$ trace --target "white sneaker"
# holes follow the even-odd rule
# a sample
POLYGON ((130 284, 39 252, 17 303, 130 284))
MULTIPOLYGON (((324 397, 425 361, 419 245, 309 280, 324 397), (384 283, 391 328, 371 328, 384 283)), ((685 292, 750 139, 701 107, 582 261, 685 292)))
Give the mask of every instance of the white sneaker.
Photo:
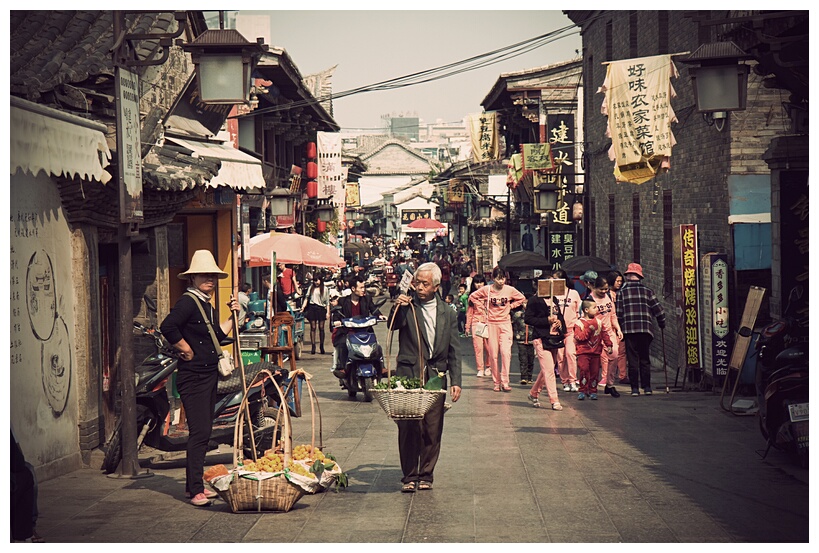
POLYGON ((484 377, 484 373, 483 370, 478 370, 476 376, 481 378, 484 377))
POLYGON ((571 390, 571 388, 569 384, 564 384, 563 389, 564 392, 570 392, 571 390))
POLYGON ((570 389, 571 392, 578 392, 579 390, 579 389, 576 383, 572 383, 570 389))

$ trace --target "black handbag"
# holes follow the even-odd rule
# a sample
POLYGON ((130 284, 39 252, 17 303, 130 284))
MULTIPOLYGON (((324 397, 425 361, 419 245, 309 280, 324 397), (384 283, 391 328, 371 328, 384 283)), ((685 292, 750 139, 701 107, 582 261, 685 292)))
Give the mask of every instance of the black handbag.
MULTIPOLYGON (((565 347, 564 340, 566 325, 562 311, 559 308, 556 313, 561 324, 562 331, 558 334, 551 334, 546 337, 541 337, 541 344, 544 350, 557 350, 565 347)), ((553 296, 553 301, 555 306, 559 306, 557 298, 553 296)))

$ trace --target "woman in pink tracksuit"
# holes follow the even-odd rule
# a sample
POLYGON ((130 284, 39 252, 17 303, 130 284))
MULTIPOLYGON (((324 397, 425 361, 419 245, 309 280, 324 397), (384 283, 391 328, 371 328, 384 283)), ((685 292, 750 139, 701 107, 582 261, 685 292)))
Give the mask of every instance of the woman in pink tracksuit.
MULTIPOLYGON (((617 369, 617 376, 620 384, 630 384, 627 375, 627 369, 626 350, 624 342, 618 340, 619 352, 616 363, 617 369)), ((620 272, 615 270, 610 272, 606 277, 609 287, 609 292, 612 302, 616 305, 616 296, 624 282, 624 276, 620 272)), ((614 376, 614 371, 610 371, 612 376, 614 376)))
MULTIPOLYGON (((485 345, 487 340, 486 339, 475 335, 473 325, 478 322, 487 323, 485 311, 477 309, 471 301, 468 301, 466 320, 466 332, 471 335, 476 362, 477 370, 477 377, 487 377, 491 375, 491 371, 489 367, 489 358, 488 351, 485 345)), ((486 280, 484 276, 480 274, 476 274, 472 279, 470 293, 486 286, 486 280)))
POLYGON ((557 296, 558 302, 566 324, 566 333, 564 339, 564 348, 557 350, 557 363, 559 375, 565 392, 578 392, 576 349, 574 338, 574 322, 578 320, 581 300, 579 293, 573 287, 564 270, 560 269, 552 273, 552 279, 562 279, 566 281, 566 292, 561 296, 557 296))
POLYGON ((488 322, 489 334, 486 344, 489 354, 489 364, 494 384, 494 391, 500 391, 511 392, 509 373, 510 369, 513 335, 510 311, 526 302, 525 296, 515 288, 506 284, 507 276, 503 269, 496 267, 493 271, 493 284, 479 289, 470 295, 469 301, 476 306, 477 311, 486 313, 488 322), (498 366, 498 354, 500 354, 501 363, 500 372, 498 366))
POLYGON ((599 276, 593 284, 591 296, 598 308, 598 313, 596 317, 602 324, 602 331, 607 334, 612 344, 612 353, 603 352, 601 356, 601 372, 599 382, 604 388, 604 392, 618 398, 620 394, 613 385, 615 376, 617 372, 617 361, 619 353, 619 344, 622 339, 622 334, 615 311, 614 299, 609 293, 609 286, 605 277, 599 276))

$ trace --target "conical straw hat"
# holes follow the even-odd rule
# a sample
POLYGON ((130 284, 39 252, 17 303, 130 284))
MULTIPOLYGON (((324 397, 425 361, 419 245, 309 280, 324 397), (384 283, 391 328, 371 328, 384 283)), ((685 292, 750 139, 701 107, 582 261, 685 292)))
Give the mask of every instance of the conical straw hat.
POLYGON ((197 250, 193 256, 188 270, 178 274, 178 278, 182 279, 186 279, 190 276, 196 274, 216 274, 220 280, 228 277, 228 273, 225 273, 216 263, 212 254, 209 250, 197 250))

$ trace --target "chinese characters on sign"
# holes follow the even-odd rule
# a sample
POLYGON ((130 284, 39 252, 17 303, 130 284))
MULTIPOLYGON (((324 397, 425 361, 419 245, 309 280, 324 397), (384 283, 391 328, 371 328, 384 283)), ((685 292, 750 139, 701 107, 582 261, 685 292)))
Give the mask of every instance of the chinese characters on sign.
POLYGON ((604 92, 603 113, 608 116, 607 137, 613 141, 608 157, 615 162, 615 175, 621 181, 639 184, 652 179, 670 155, 675 140, 671 131, 671 123, 677 120, 669 101, 676 95, 670 83, 671 76, 679 76, 669 54, 623 60, 608 63, 606 78, 598 92, 604 92))
POLYGON ((478 163, 492 160, 499 159, 499 147, 497 117, 496 112, 487 112, 479 114, 472 114, 468 117, 473 156, 473 160, 478 163))
POLYGON ((448 199, 447 204, 463 204, 465 200, 465 195, 464 182, 458 179, 450 179, 448 190, 448 199))
POLYGON ((333 198, 344 181, 341 158, 341 138, 339 133, 320 132, 317 132, 317 147, 318 155, 317 159, 318 169, 317 186, 318 184, 317 198, 322 199, 333 198))
POLYGON ((557 209, 550 214, 550 222, 558 224, 567 225, 573 222, 571 215, 571 207, 574 202, 574 194, 569 194, 569 187, 573 187, 577 170, 575 159, 574 128, 575 124, 574 115, 570 114, 555 114, 547 116, 548 134, 552 150, 552 154, 555 164, 555 171, 544 175, 547 184, 559 186, 557 209))
POLYGON ((347 182, 346 185, 346 206, 350 208, 354 208, 360 207, 360 197, 359 182, 347 182))
POLYGON ((551 268, 553 271, 561 268, 562 263, 575 256, 575 234, 571 232, 564 232, 558 231, 549 233, 548 254, 551 264, 551 268))
POLYGON ((422 209, 420 210, 402 210, 401 215, 401 224, 406 225, 411 223, 419 219, 431 219, 431 209, 422 209))
POLYGON ((117 122, 117 147, 119 162, 120 222, 125 223, 141 222, 143 218, 142 171, 141 140, 140 141, 139 78, 137 74, 121 67, 116 67, 117 122))
POLYGON ((552 157, 552 153, 551 144, 547 143, 538 143, 534 144, 522 144, 521 148, 522 152, 523 170, 551 170, 555 169, 555 163, 552 157))
POLYGON ((701 365, 700 360, 699 309, 698 298, 698 262, 697 229, 695 224, 680 225, 681 266, 682 272, 682 303, 683 315, 684 349, 685 360, 687 368, 699 369, 701 365))
POLYGON ((714 254, 705 257, 710 257, 711 305, 712 329, 712 353, 713 377, 724 377, 728 374, 729 354, 732 344, 732 337, 729 331, 728 284, 728 267, 726 254, 714 254))

